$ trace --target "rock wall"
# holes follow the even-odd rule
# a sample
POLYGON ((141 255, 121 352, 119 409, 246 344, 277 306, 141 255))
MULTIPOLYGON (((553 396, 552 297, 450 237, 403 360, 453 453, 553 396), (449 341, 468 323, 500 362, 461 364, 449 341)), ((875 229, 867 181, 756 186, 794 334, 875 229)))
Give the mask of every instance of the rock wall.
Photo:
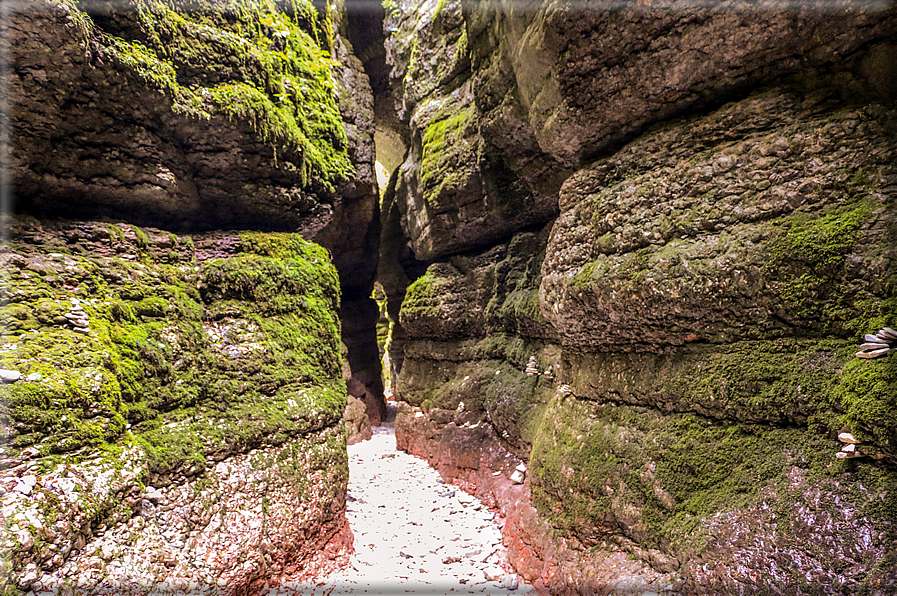
POLYGON ((8 171, 15 193, 15 217, 4 221, 2 335, 0 342, 2 445, 3 592, 142 593, 161 590, 249 594, 279 582, 318 573, 344 556, 353 542, 345 520, 347 383, 356 397, 349 419, 360 432, 384 408, 376 339, 377 308, 372 298, 379 227, 373 144, 373 100, 366 73, 339 31, 340 10, 303 2, 39 2, 13 7, 2 24, 11 52, 3 83, 10 93, 11 142, 8 171))
POLYGON ((87 593, 104 589, 213 588, 241 594, 284 577, 298 576, 352 544, 344 510, 348 467, 341 419, 347 402, 340 366, 337 275, 325 250, 294 234, 218 232, 185 236, 130 225, 87 222, 54 224, 21 217, 12 223, 12 240, 1 259, 8 278, 0 368, 15 373, 2 385, 4 542, 6 591, 14 587, 87 593))
POLYGON ((892 357, 864 361, 853 356, 864 335, 897 322, 895 139, 895 14, 886 7, 843 6, 841 12, 756 5, 693 8, 683 4, 619 3, 606 10, 553 2, 464 4, 448 1, 437 3, 396 3, 387 16, 387 56, 399 115, 407 125, 410 149, 384 200, 380 277, 390 300, 402 300, 399 321, 407 338, 397 394, 405 401, 395 423, 400 447, 429 459, 446 477, 477 491, 507 515, 506 538, 517 571, 555 593, 608 593, 618 590, 694 593, 889 593, 895 589, 897 368, 892 357), (854 432, 864 457, 837 459, 839 431, 854 432), (518 486, 509 477, 523 463, 527 480, 518 486))
POLYGON ((328 249, 340 275, 344 337, 353 375, 352 393, 365 400, 372 419, 377 420, 384 406, 376 347, 376 304, 370 299, 376 270, 379 223, 377 182, 374 171, 373 98, 364 69, 338 31, 340 11, 319 8, 311 2, 236 4, 222 0, 154 2, 101 3, 37 2, 13 11, 7 23, 12 63, 5 82, 10 91, 12 139, 8 174, 15 189, 15 211, 40 217, 109 218, 181 233, 225 229, 298 232, 328 249))

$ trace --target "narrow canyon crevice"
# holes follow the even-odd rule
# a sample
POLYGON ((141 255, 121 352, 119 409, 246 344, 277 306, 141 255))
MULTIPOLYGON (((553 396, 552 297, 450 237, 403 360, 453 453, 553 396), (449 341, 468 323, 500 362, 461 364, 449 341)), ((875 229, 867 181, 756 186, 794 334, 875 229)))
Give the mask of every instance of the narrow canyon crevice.
POLYGON ((558 2, 365 0, 354 2, 137 2, 119 7, 68 1, 12 13, 3 27, 12 49, 5 81, 14 107, 8 170, 15 189, 15 214, 3 214, 11 239, 0 255, 8 289, 2 309, 2 480, 9 593, 72 585, 202 586, 244 595, 344 564, 351 535, 346 523, 347 441, 385 420, 384 375, 397 402, 396 443, 502 514, 510 562, 525 580, 555 595, 644 591, 675 593, 889 594, 897 590, 897 371, 887 327, 897 327, 897 14, 893 6, 839 1, 824 7, 626 2, 609 7, 558 2), (379 283, 392 329, 387 372, 381 370, 374 285, 379 283))

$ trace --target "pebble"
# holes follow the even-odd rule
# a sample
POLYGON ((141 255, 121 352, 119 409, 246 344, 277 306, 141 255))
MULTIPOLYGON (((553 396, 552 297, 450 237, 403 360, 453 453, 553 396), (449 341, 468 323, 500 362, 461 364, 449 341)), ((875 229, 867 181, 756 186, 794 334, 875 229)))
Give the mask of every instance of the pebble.
POLYGON ((426 461, 396 450, 394 428, 389 424, 373 429, 373 438, 349 447, 350 480, 347 501, 347 517, 354 536, 355 553, 351 558, 349 566, 311 584, 287 583, 269 592, 265 596, 382 593, 387 587, 402 593, 453 594, 525 594, 535 589, 521 580, 510 568, 495 515, 475 497, 445 483, 426 461))
POLYGON ((30 493, 36 484, 36 476, 32 475, 27 475, 19 479, 13 490, 22 494, 26 495, 30 493))
POLYGON ((21 379, 22 374, 18 371, 5 369, 0 369, 0 381, 7 383, 13 383, 21 379))

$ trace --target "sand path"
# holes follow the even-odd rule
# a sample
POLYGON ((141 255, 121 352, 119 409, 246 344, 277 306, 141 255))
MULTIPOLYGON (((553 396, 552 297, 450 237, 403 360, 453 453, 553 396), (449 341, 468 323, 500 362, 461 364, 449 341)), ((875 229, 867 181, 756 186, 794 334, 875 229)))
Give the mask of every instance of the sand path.
POLYGON ((509 570, 496 516, 476 498, 451 485, 446 484, 425 461, 397 450, 392 423, 374 429, 373 439, 348 447, 350 474, 347 508, 347 516, 354 535, 355 552, 347 568, 319 581, 317 586, 286 585, 268 595, 278 596, 296 593, 322 595, 363 594, 527 594, 533 589, 509 570))

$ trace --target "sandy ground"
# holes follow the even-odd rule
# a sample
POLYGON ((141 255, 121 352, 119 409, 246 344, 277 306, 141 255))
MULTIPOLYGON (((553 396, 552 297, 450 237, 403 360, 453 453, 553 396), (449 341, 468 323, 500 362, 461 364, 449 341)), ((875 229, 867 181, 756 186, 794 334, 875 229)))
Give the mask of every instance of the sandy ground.
POLYGON ((507 565, 499 527, 493 513, 476 498, 451 485, 446 484, 425 461, 396 450, 392 422, 373 429, 373 439, 349 447, 350 473, 347 514, 354 537, 355 552, 348 567, 312 584, 288 584, 269 592, 267 596, 367 594, 519 594, 535 592, 514 574, 507 565))

